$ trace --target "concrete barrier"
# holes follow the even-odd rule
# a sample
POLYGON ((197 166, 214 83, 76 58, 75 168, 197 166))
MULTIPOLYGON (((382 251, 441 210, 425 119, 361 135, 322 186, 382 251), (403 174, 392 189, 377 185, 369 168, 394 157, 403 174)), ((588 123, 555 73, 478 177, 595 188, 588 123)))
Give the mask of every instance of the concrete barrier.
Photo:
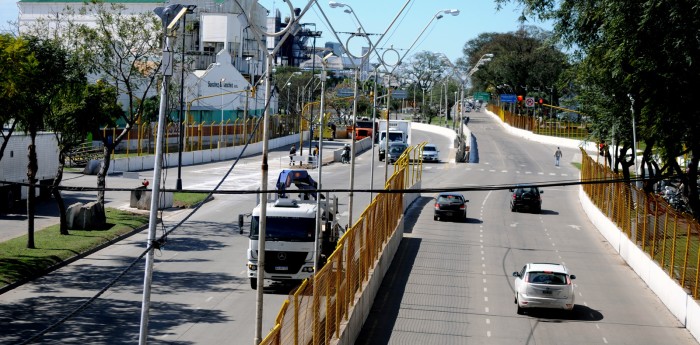
POLYGON ((579 192, 579 199, 582 207, 593 224, 625 261, 658 297, 669 310, 690 332, 696 339, 700 341, 700 306, 686 290, 673 279, 645 252, 632 241, 608 218, 597 208, 581 188, 579 192))
MULTIPOLYGON (((383 280, 390 266, 402 240, 404 231, 404 217, 402 216, 393 234, 389 239, 383 249, 372 270, 370 270, 368 280, 363 284, 362 291, 354 300, 353 305, 348 312, 348 320, 340 324, 340 335, 338 339, 333 338, 330 344, 345 345, 350 345, 354 344, 372 307, 375 298, 383 280)), ((415 193, 404 193, 404 210, 408 209, 411 203, 417 199, 420 195, 420 182, 410 188, 418 191, 415 193)))

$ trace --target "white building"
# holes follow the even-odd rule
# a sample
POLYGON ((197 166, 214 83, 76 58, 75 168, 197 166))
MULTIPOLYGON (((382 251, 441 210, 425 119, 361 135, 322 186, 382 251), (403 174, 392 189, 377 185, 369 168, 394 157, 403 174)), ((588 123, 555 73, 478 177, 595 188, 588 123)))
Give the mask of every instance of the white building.
MULTIPOLYGON (((187 0, 183 5, 197 5, 194 13, 186 16, 187 24, 193 28, 185 38, 185 53, 190 63, 189 70, 194 71, 186 75, 184 102, 190 106, 191 120, 198 122, 220 121, 223 113, 224 121, 237 119, 242 116, 245 105, 245 90, 252 88, 250 83, 256 81, 263 75, 267 50, 264 39, 256 35, 251 26, 255 25, 260 32, 269 31, 266 27, 268 11, 254 0, 238 0, 243 9, 233 0, 187 0), (250 24, 244 12, 252 14, 250 24)), ((75 12, 84 5, 83 0, 18 0, 20 31, 35 24, 41 18, 47 21, 49 35, 52 28, 57 31, 65 24, 68 7, 75 12)), ((125 6, 123 15, 149 13, 155 16, 154 9, 173 3, 160 0, 104 0, 105 4, 120 4, 125 6)), ((260 84, 255 99, 251 96, 248 101, 248 115, 261 115, 264 108, 264 85, 260 84)), ((93 17, 72 14, 71 17, 75 22, 90 25, 95 22, 93 17)), ((181 36, 175 39, 175 54, 179 55, 182 50, 181 36)), ((272 109, 277 109, 277 102, 275 98, 271 102, 272 109)), ((153 88, 151 96, 159 92, 153 88)))

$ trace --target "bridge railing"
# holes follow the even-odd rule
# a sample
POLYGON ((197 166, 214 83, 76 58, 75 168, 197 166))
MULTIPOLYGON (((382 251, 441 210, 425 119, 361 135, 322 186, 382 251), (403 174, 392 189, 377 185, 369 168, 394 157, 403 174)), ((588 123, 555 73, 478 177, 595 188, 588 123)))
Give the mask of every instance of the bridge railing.
MULTIPOLYGON (((403 193, 378 193, 351 228, 340 239, 334 252, 329 256, 325 265, 314 276, 313 280, 306 280, 289 297, 284 303, 279 313, 274 327, 261 343, 265 345, 298 344, 329 344, 332 339, 340 337, 341 323, 347 319, 356 297, 363 293, 363 283, 367 281, 377 259, 398 225, 403 213, 403 193)), ((385 190, 397 190, 406 189, 420 180, 422 164, 422 144, 416 147, 411 147, 395 162, 393 175, 387 180, 385 190)))
MULTIPOLYGON (((594 184, 584 184, 583 188, 595 205, 627 235, 637 246, 650 255, 668 275, 689 291, 696 300, 699 296, 700 276, 697 271, 700 266, 700 224, 689 215, 675 210, 660 196, 646 193, 633 185, 626 183, 596 183, 594 184)), ((590 181, 622 179, 622 175, 614 173, 606 166, 595 161, 585 150, 581 149, 582 156, 581 177, 582 181, 590 181)))

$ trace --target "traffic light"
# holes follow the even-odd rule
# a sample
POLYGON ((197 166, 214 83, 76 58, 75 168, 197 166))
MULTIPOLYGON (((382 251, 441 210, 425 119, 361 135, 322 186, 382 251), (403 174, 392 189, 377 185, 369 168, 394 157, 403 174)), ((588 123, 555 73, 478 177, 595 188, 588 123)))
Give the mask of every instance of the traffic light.
POLYGON ((518 102, 522 102, 523 101, 523 97, 522 95, 518 95, 517 98, 518 102))
POLYGON ((539 98, 538 102, 541 106, 543 103, 543 99, 541 98, 539 98))

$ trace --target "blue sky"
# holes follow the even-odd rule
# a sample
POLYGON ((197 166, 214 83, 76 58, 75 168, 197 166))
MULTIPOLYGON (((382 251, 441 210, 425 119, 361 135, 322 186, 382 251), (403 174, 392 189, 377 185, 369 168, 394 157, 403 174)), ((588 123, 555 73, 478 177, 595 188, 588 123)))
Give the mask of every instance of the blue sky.
MULTIPOLYGON (((379 44, 380 48, 394 47, 402 56, 416 39, 422 30, 427 27, 424 33, 408 54, 408 57, 419 51, 429 51, 443 53, 453 61, 462 55, 462 48, 467 41, 475 38, 482 32, 508 32, 517 30, 520 24, 517 20, 520 12, 516 6, 509 6, 497 12, 493 0, 411 0, 405 10, 379 44), (442 19, 430 21, 437 12, 446 9, 459 9, 461 13, 457 16, 445 15, 442 19)), ((367 32, 380 34, 384 32, 407 0, 347 0, 339 1, 350 5, 367 32)), ((336 31, 343 32, 355 32, 358 26, 351 14, 344 13, 343 8, 330 8, 327 0, 318 0, 320 5, 336 31)), ((336 40, 327 24, 322 19, 321 13, 315 6, 302 17, 302 23, 316 23, 316 29, 323 32, 322 38, 317 40, 317 46, 323 46, 324 41, 336 40)), ((18 10, 15 0, 0 0, 0 28, 6 29, 8 20, 17 20, 18 10)), ((279 8, 283 18, 288 15, 288 9, 282 0, 260 0, 259 3, 269 9, 279 8)), ((360 55, 361 40, 355 37, 351 42, 350 49, 353 54, 360 55)), ((538 26, 548 30, 552 28, 551 23, 531 22, 527 24, 538 26)), ((295 7, 304 7, 307 0, 291 0, 295 7)), ((386 60, 396 60, 396 53, 385 53, 386 60)), ((343 42, 348 38, 348 34, 338 34, 343 42)), ((379 39, 378 35, 370 37, 375 42, 379 39)))

